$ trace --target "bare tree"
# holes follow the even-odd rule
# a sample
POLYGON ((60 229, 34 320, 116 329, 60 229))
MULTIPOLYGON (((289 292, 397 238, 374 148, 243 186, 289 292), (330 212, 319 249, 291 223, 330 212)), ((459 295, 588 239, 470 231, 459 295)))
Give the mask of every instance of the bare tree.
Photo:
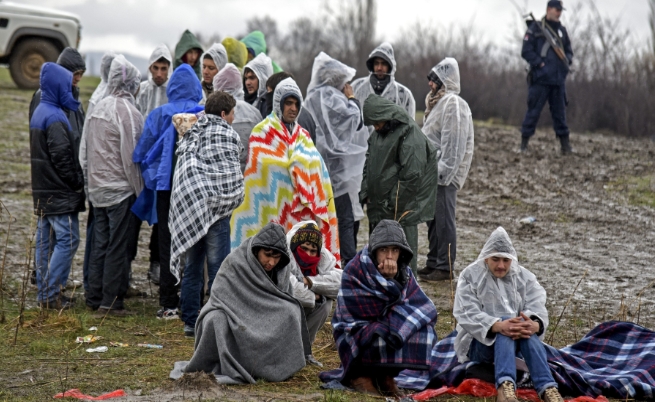
POLYGON ((222 39, 221 35, 218 33, 214 33, 210 35, 206 35, 200 32, 193 33, 203 47, 204 50, 206 50, 210 47, 215 43, 220 43, 222 39))

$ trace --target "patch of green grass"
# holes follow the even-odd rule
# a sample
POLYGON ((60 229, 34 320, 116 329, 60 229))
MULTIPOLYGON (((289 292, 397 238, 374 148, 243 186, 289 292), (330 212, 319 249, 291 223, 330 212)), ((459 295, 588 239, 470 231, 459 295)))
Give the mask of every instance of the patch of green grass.
POLYGON ((616 192, 620 192, 626 195, 629 204, 637 206, 647 206, 655 209, 655 175, 648 175, 646 176, 638 176, 628 177, 612 182, 608 184, 608 190, 616 192))

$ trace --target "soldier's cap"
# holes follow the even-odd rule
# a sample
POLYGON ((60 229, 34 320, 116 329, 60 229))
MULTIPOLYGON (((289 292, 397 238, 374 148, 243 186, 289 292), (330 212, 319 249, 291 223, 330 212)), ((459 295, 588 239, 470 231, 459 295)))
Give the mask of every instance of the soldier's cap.
POLYGON ((560 0, 550 0, 552 1, 548 1, 548 3, 547 7, 550 8, 552 7, 557 9, 561 11, 566 9, 563 6, 563 2, 560 0))

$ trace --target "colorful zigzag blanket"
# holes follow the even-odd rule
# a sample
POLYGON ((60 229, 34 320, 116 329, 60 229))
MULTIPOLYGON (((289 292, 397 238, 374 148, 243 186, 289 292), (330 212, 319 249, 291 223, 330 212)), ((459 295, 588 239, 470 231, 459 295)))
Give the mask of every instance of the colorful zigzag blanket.
POLYGON ((307 220, 315 220, 324 237, 324 246, 340 261, 337 219, 332 188, 328 171, 322 158, 311 140, 308 132, 298 124, 294 124, 292 134, 282 122, 272 113, 254 128, 249 141, 249 154, 246 169, 244 173, 245 193, 245 200, 233 213, 231 221, 231 249, 235 249, 246 239, 255 235, 270 221, 278 223, 288 231, 294 224, 307 220))

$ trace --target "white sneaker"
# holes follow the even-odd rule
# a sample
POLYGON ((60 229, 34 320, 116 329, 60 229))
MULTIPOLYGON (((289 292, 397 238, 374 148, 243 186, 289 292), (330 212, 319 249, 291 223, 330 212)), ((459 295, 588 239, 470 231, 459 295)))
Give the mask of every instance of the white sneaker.
POLYGON ((173 309, 166 309, 162 307, 157 312, 157 319, 170 320, 179 319, 178 311, 177 308, 173 309))

